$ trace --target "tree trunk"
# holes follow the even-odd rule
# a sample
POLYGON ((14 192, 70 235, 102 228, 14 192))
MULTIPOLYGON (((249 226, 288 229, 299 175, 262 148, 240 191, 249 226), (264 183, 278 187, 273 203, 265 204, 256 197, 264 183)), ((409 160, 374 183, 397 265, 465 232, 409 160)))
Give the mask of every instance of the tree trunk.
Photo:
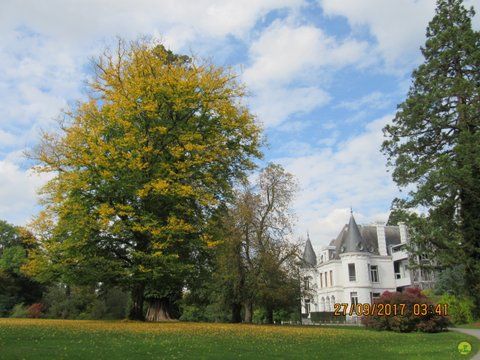
POLYGON ((470 196, 464 195, 461 207, 462 219, 462 225, 463 245, 466 257, 463 259, 466 271, 465 278, 465 282, 467 285, 467 291, 473 300, 475 305, 474 314, 477 318, 480 314, 480 284, 479 280, 480 276, 480 220, 478 220, 478 215, 480 211, 480 203, 476 200, 474 196, 470 196))
POLYGON ((273 308, 269 307, 267 307, 266 312, 266 323, 268 324, 272 324, 274 323, 273 318, 273 308))
POLYGON ((172 303, 168 298, 163 298, 161 299, 156 299, 149 301, 149 305, 146 316, 146 321, 153 322, 168 321, 176 319, 176 312, 175 307, 172 303))
POLYGON ((247 323, 252 323, 253 313, 253 304, 251 301, 247 301, 245 304, 244 309, 244 322, 247 323))
POLYGON ((241 316, 241 304, 237 303, 233 303, 231 308, 232 312, 232 316, 231 321, 233 323, 240 323, 242 319, 241 316))
MULTIPOLYGON (((70 285, 66 284, 65 289, 65 293, 66 297, 70 302, 71 294, 71 289, 70 285)), ((64 308, 61 313, 61 318, 65 319, 69 317, 69 313, 68 309, 64 308)))
POLYGON ((138 320, 143 321, 144 319, 143 311, 144 297, 144 285, 142 284, 138 284, 133 287, 131 294, 131 298, 132 302, 130 309, 128 318, 132 320, 138 320))
MULTIPOLYGON (((458 167, 463 173, 463 180, 460 191, 460 213, 461 223, 460 227, 462 234, 462 247, 466 257, 462 261, 465 265, 466 272, 465 275, 466 290, 474 302, 475 307, 474 312, 475 317, 480 316, 480 224, 479 216, 480 210, 480 202, 479 198, 480 190, 480 168, 478 165, 478 159, 480 156, 480 149, 477 142, 476 126, 478 121, 466 115, 462 108, 457 105, 457 109, 459 116, 459 126, 464 132, 463 137, 459 137, 459 143, 457 146, 457 161, 458 167)), ((460 105, 465 103, 463 98, 459 96, 458 103, 460 105)))

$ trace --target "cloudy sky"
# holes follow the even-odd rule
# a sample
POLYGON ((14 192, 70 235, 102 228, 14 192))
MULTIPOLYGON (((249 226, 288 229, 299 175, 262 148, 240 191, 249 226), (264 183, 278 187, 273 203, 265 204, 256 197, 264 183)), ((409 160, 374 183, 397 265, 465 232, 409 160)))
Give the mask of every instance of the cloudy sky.
MULTIPOLYGON (((353 206, 358 222, 386 221, 391 200, 399 194, 385 167, 385 159, 379 152, 382 136, 381 129, 392 118, 397 104, 403 100, 410 83, 410 73, 422 60, 419 48, 425 40, 425 29, 434 12, 435 0, 130 0, 0 0, 0 218, 19 225, 27 224, 37 211, 36 190, 47 178, 33 174, 31 164, 22 154, 37 143, 40 129, 52 129, 61 110, 85 96, 84 81, 89 71, 89 59, 118 36, 133 40, 142 35, 152 35, 163 40, 172 50, 210 59, 217 64, 234 66, 250 90, 249 106, 264 125, 268 141, 264 160, 279 162, 299 178, 300 190, 295 206, 298 219, 297 234, 308 232, 315 246, 322 246, 335 236, 348 219, 349 207, 353 206)), ((480 0, 471 0, 466 3, 480 9, 480 0)), ((480 30, 480 18, 477 14, 473 26, 480 30)))

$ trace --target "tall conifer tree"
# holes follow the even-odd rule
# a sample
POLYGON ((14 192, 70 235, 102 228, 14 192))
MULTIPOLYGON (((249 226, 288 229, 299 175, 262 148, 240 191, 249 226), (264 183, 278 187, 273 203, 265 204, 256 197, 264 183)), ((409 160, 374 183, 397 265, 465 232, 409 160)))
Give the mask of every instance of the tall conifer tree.
POLYGON ((396 203, 401 207, 426 209, 426 215, 414 217, 413 241, 418 251, 430 253, 438 265, 445 266, 461 262, 466 266, 466 291, 476 300, 477 312, 480 308, 480 108, 480 34, 472 29, 471 19, 474 15, 474 8, 466 9, 460 0, 438 0, 435 17, 428 24, 426 45, 421 49, 425 60, 413 73, 413 81, 406 100, 400 104, 392 124, 385 127, 384 132, 387 138, 383 145, 384 152, 389 156, 390 164, 394 166, 393 177, 398 186, 413 188, 408 197, 396 203))

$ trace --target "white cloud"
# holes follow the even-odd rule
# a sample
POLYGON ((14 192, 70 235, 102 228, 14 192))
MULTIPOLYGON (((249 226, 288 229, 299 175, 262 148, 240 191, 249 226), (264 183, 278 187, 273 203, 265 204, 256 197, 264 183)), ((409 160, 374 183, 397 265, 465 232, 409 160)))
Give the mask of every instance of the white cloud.
POLYGON ((307 120, 302 119, 300 120, 289 121, 288 123, 284 123, 276 128, 276 130, 292 134, 298 134, 312 125, 312 122, 307 120))
POLYGON ((6 147, 14 145, 17 143, 17 138, 12 134, 6 131, 4 131, 0 129, 0 144, 2 144, 2 146, 6 146, 6 147))
POLYGON ((480 2, 477 0, 465 0, 464 3, 465 7, 470 8, 470 7, 474 7, 475 12, 476 10, 476 14, 474 17, 472 21, 473 28, 477 30, 480 30, 480 2))
POLYGON ((435 5, 435 0, 421 0, 417 1, 411 0, 383 1, 385 0, 344 0, 340 1, 332 0, 319 0, 324 10, 327 15, 338 15, 346 17, 352 27, 367 26, 372 34, 376 39, 378 43, 378 49, 381 54, 389 65, 393 65, 401 58, 402 61, 407 59, 411 60, 413 56, 419 56, 419 47, 424 39, 425 29, 432 16, 435 5))
POLYGON ((293 114, 302 113, 307 113, 320 106, 324 105, 330 100, 330 96, 317 85, 321 80, 322 70, 326 75, 326 67, 330 71, 349 65, 361 63, 364 59, 368 47, 367 43, 349 39, 339 41, 332 37, 327 36, 321 29, 311 25, 296 26, 291 19, 273 22, 259 37, 250 47, 249 53, 252 64, 244 72, 243 79, 252 90, 255 96, 251 102, 253 110, 266 126, 275 126, 280 124, 293 114))
POLYGON ((316 143, 321 146, 331 147, 335 145, 337 142, 340 135, 340 132, 338 131, 333 131, 326 137, 320 138, 316 143))
POLYGON ((37 210, 36 191, 51 177, 45 174, 36 174, 31 169, 23 170, 16 164, 7 160, 0 160, 0 218, 19 225, 24 225, 37 210))
POLYGON ((320 106, 329 102, 330 96, 322 89, 313 86, 310 87, 282 88, 284 87, 275 88, 275 87, 257 90, 249 103, 258 117, 259 121, 268 126, 273 126, 278 125, 285 121, 291 114, 298 114, 307 113, 320 106))
MULTIPOLYGON (((0 96, 2 100, 0 104, 0 130, 16 135, 16 146, 30 146, 35 143, 40 128, 48 129, 62 108, 67 105, 67 100, 81 97, 80 88, 82 81, 81 65, 85 60, 84 53, 80 60, 78 56, 74 56, 65 48, 32 34, 25 34, 22 30, 4 34, 0 49, 0 67, 2 71, 0 78, 0 96)), ((0 142, 0 149, 6 144, 0 142)))
POLYGON ((222 37, 228 34, 236 36, 242 36, 255 25, 256 21, 274 9, 296 7, 302 5, 303 0, 245 0, 241 1, 229 0, 199 0, 195 1, 183 0, 96 0, 74 1, 53 0, 37 1, 20 0, 7 4, 2 10, 1 20, 3 28, 28 24, 28 28, 58 41, 63 42, 87 43, 94 39, 116 35, 135 37, 140 33, 151 34, 155 29, 162 33, 167 29, 176 29, 182 33, 188 31, 203 36, 222 37))
POLYGON ((124 0, 95 0, 79 1, 48 0, 40 2, 20 0, 3 4, 0 14, 0 67, 2 71, 0 78, 0 120, 0 127, 3 131, 14 132, 20 127, 35 127, 27 137, 27 143, 38 131, 38 127, 49 127, 53 119, 68 102, 82 97, 81 90, 86 74, 85 66, 91 56, 96 55, 104 45, 117 35, 128 38, 135 38, 143 34, 152 34, 164 40, 168 46, 176 50, 194 41, 210 39, 210 43, 221 43, 223 38, 229 35, 244 37, 258 21, 272 10, 300 7, 304 0, 249 0, 241 1, 201 0, 193 2, 186 0, 140 0, 135 2, 124 0))
POLYGON ((326 245, 331 239, 337 235, 342 226, 348 219, 345 212, 351 205, 357 213, 359 222, 367 222, 381 219, 385 222, 388 209, 384 208, 385 204, 389 204, 397 192, 396 188, 385 168, 385 160, 379 149, 383 138, 381 129, 393 117, 389 115, 366 124, 363 132, 337 145, 335 149, 330 148, 322 149, 304 156, 288 157, 275 160, 285 166, 288 171, 296 175, 300 183, 301 189, 295 207, 299 221, 298 231, 303 232, 309 229, 312 241, 319 245, 326 245))
MULTIPOLYGON (((417 63, 421 55, 418 47, 424 44, 427 24, 433 18, 436 0, 398 0, 394 1, 376 0, 318 0, 326 14, 332 16, 341 16, 346 17, 350 25, 355 29, 363 26, 367 27, 378 43, 377 51, 384 59, 388 68, 395 71, 410 71, 409 66, 417 63)), ((466 6, 474 5, 480 11, 479 0, 465 1, 466 6)), ((476 28, 480 28, 480 16, 477 14, 473 22, 476 28)))
POLYGON ((365 55, 368 47, 367 43, 349 39, 339 41, 332 37, 327 36, 321 29, 311 25, 296 26, 288 21, 275 21, 271 26, 267 28, 255 42, 250 46, 250 56, 253 61, 252 65, 244 72, 244 78, 247 83, 255 88, 260 88, 272 83, 279 84, 284 84, 300 78, 307 79, 311 77, 315 70, 327 66, 335 68, 358 63, 365 55))
POLYGON ((292 140, 285 143, 281 148, 283 152, 287 153, 291 156, 304 156, 312 153, 314 150, 310 143, 305 142, 301 141, 292 140))
POLYGON ((391 102, 388 95, 382 93, 378 91, 374 91, 374 92, 353 100, 347 101, 343 101, 338 104, 337 107, 344 108, 349 110, 356 111, 367 108, 381 109, 385 108, 389 106, 391 102))

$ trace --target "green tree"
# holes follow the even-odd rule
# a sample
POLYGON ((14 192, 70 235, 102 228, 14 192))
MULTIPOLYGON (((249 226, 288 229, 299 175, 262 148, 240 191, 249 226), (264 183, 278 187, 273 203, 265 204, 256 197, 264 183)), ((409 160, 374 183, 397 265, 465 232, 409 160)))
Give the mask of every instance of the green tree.
POLYGON ((0 220, 0 315, 6 315, 12 309, 14 305, 22 303, 27 304, 31 304, 39 300, 42 295, 43 287, 33 279, 26 275, 23 271, 23 267, 27 262, 27 251, 36 247, 35 239, 32 234, 23 228, 14 226, 4 221, 0 220))
POLYGON ((41 144, 35 154, 40 172, 52 172, 56 175, 43 189, 44 209, 35 222, 35 228, 42 241, 42 249, 31 256, 30 271, 39 274, 45 271, 62 276, 65 282, 91 284, 101 282, 130 288, 132 299, 130 319, 143 319, 144 298, 149 301, 148 320, 161 320, 178 316, 177 302, 188 278, 194 273, 204 250, 216 244, 209 232, 209 220, 218 207, 230 198, 233 184, 254 166, 252 158, 259 156, 260 130, 253 117, 242 103, 245 92, 232 71, 167 51, 161 44, 145 40, 128 43, 120 40, 114 51, 107 50, 94 62, 95 76, 89 85, 90 97, 66 115, 57 134, 43 134, 41 144))
POLYGON ((228 212, 226 223, 227 234, 218 254, 218 282, 223 285, 224 300, 231 306, 232 322, 240 322, 242 305, 244 309, 244 322, 252 322, 254 305, 265 308, 267 322, 272 323, 274 310, 288 308, 299 299, 297 295, 298 283, 296 276, 296 267, 294 263, 299 253, 299 247, 291 239, 293 215, 290 209, 296 187, 293 177, 277 164, 270 164, 261 171, 257 183, 253 186, 249 185, 238 193, 235 201, 228 212))
POLYGON ((383 145, 384 152, 389 156, 390 164, 394 166, 393 178, 400 187, 410 187, 409 196, 396 204, 405 210, 416 208, 425 210, 425 215, 411 216, 412 236, 416 249, 420 252, 429 254, 439 266, 449 266, 460 261, 465 264, 466 287, 469 293, 476 302, 476 309, 480 310, 480 219, 480 116, 480 34, 472 29, 471 21, 475 10, 465 8, 460 0, 438 0, 435 17, 428 24, 426 45, 421 49, 425 60, 413 73, 413 81, 406 100, 400 104, 392 124, 385 127, 384 132, 387 138, 383 145))

